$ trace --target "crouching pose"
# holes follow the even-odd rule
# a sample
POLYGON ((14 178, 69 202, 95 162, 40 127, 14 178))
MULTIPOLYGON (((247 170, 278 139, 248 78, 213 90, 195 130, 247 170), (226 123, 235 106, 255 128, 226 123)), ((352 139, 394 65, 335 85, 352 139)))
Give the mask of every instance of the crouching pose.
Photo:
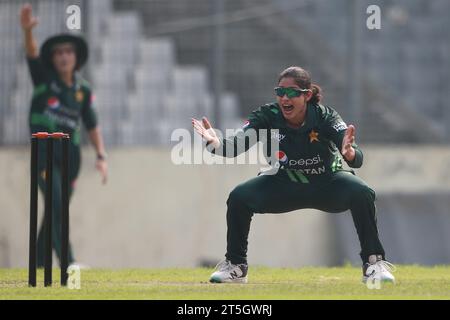
POLYGON ((320 87, 311 83, 311 78, 308 72, 299 67, 289 67, 280 74, 275 92, 278 102, 262 106, 251 113, 242 131, 234 136, 220 140, 205 117, 201 120, 191 119, 194 130, 206 140, 208 150, 215 154, 234 157, 250 148, 252 143, 244 143, 248 138, 250 130, 271 129, 278 129, 279 149, 276 153, 278 171, 274 174, 261 174, 237 186, 229 195, 227 202, 227 250, 224 261, 218 264, 217 269, 211 276, 210 281, 218 283, 230 282, 246 283, 248 271, 247 256, 248 236, 252 218, 255 213, 282 213, 305 208, 312 208, 328 212, 341 212, 350 209, 361 247, 360 255, 363 263, 363 279, 364 283, 370 277, 384 281, 394 282, 391 264, 385 261, 385 252, 379 238, 376 219, 375 192, 351 170, 344 170, 342 163, 341 156, 351 168, 360 168, 363 162, 363 153, 355 143, 355 127, 346 124, 334 109, 320 104, 321 92, 320 87), (239 143, 246 147, 238 148, 239 143))

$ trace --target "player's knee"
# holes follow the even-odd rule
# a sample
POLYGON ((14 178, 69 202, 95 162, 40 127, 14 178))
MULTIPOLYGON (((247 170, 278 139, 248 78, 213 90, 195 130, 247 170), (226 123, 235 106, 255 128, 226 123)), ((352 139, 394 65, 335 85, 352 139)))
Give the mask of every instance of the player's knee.
POLYGON ((230 192, 227 202, 228 205, 239 204, 244 204, 248 202, 247 192, 245 188, 241 185, 239 185, 236 187, 230 192))
POLYGON ((356 201, 360 202, 361 201, 374 202, 376 198, 376 194, 375 191, 368 186, 366 185, 358 185, 357 187, 353 188, 352 195, 353 200, 356 201))

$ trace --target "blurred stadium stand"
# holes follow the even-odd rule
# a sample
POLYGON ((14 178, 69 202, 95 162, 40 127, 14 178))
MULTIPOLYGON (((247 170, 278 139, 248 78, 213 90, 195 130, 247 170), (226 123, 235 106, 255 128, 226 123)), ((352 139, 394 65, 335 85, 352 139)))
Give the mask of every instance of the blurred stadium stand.
MULTIPOLYGON (((40 44, 48 36, 64 31, 65 7, 70 4, 85 4, 84 16, 88 19, 86 26, 82 31, 90 43, 91 57, 85 76, 92 82, 96 98, 96 105, 107 146, 130 145, 169 145, 171 132, 177 128, 190 128, 190 117, 213 116, 213 99, 209 84, 209 75, 201 60, 197 64, 181 65, 177 63, 174 44, 171 37, 145 37, 142 27, 142 17, 137 10, 115 11, 110 0, 82 1, 75 2, 48 0, 33 1, 35 11, 40 21, 35 34, 40 44)), ((3 14, 1 23, 11 27, 15 32, 2 28, 2 39, 7 39, 8 46, 2 48, 0 59, 4 72, 2 72, 1 101, 2 116, 1 121, 3 145, 26 144, 28 135, 27 120, 32 87, 22 48, 23 42, 18 19, 18 14, 21 3, 2 1, 0 10, 3 14)), ((235 128, 240 126, 238 99, 230 92, 223 92, 220 96, 220 106, 223 110, 223 128, 235 128)))
MULTIPOLYGON (((169 132, 178 127, 189 127, 189 116, 214 115, 214 94, 220 95, 221 128, 236 128, 252 109, 274 99, 272 91, 278 73, 288 65, 300 65, 310 70, 314 80, 325 89, 325 103, 334 106, 348 122, 357 122, 360 142, 381 143, 448 142, 450 113, 448 104, 450 91, 450 44, 448 34, 450 2, 444 0, 382 1, 376 3, 382 7, 382 31, 370 31, 362 24, 360 36, 361 83, 353 83, 352 72, 352 16, 353 0, 338 2, 326 0, 261 0, 225 1, 223 30, 225 34, 224 57, 224 94, 213 91, 215 34, 214 3, 220 1, 198 0, 185 2, 174 0, 157 0, 135 1, 125 0, 67 1, 41 0, 32 2, 41 21, 35 33, 41 42, 48 36, 64 30, 65 7, 69 4, 85 4, 82 17, 87 17, 82 31, 90 41, 91 59, 85 74, 93 84, 97 97, 97 105, 108 145, 167 145, 169 132), (359 88, 359 105, 355 107, 351 99, 353 87, 359 88)), ((22 144, 26 142, 27 130, 25 126, 31 89, 23 57, 22 40, 17 14, 21 1, 1 0, 0 15, 2 47, 0 55, 1 69, 1 114, 2 144, 22 144)), ((365 0, 360 2, 361 16, 366 17, 365 9, 371 2, 365 0)))
MULTIPOLYGON (((354 40, 350 37, 353 1, 305 0, 244 0, 240 1, 225 1, 225 57, 225 87, 237 95, 241 103, 241 113, 243 118, 254 108, 273 99, 272 88, 280 71, 290 65, 300 65, 310 70, 314 78, 325 89, 325 103, 333 106, 350 122, 357 120, 360 141, 375 143, 420 142, 448 142, 448 121, 450 117, 448 98, 450 90, 448 60, 450 44, 446 30, 450 24, 448 15, 450 3, 444 0, 430 1, 423 0, 409 1, 402 0, 377 2, 382 8, 382 31, 370 31, 365 26, 365 10, 371 1, 359 1, 362 33, 360 37, 362 66, 361 102, 356 108, 361 117, 356 117, 352 112, 350 95, 354 84, 349 74, 352 60, 351 45, 354 40)), ((210 17, 214 10, 214 1, 200 0, 185 2, 174 0, 159 0, 139 1, 115 0, 115 6, 120 10, 137 9, 144 17, 145 32, 149 35, 170 35, 175 43, 180 63, 192 63, 207 62, 211 73, 214 69, 211 51, 214 46, 214 40, 211 35, 214 22, 210 17)))

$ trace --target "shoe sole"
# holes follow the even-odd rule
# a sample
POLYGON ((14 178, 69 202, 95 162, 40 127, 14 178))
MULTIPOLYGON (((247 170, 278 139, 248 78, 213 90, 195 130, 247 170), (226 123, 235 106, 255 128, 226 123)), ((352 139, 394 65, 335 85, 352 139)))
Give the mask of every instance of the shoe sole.
POLYGON ((209 283, 233 283, 244 284, 248 282, 248 281, 247 277, 242 278, 238 278, 234 279, 226 280, 223 281, 217 278, 212 277, 209 281, 211 282, 209 283))
MULTIPOLYGON (((395 284, 395 278, 394 280, 390 280, 384 279, 386 280, 382 280, 381 283, 391 283, 395 284)), ((367 276, 363 276, 362 279, 362 283, 365 284, 367 283, 368 278, 367 276)))

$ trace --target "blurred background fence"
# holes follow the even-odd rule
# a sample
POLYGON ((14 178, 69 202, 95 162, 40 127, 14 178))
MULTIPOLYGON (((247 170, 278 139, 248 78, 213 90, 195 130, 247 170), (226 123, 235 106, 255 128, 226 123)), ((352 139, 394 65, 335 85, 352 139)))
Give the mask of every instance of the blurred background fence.
MULTIPOLYGON (((170 134, 176 128, 190 128, 190 117, 208 115, 220 129, 240 127, 249 112, 260 105, 274 100, 273 89, 279 72, 289 65, 300 65, 310 71, 314 81, 324 88, 324 103, 335 107, 348 123, 356 123, 358 142, 376 158, 365 157, 369 167, 380 169, 363 171, 368 184, 376 181, 382 234, 394 262, 435 264, 450 262, 449 166, 450 118, 450 0, 380 0, 375 2, 367 0, 188 0, 30 0, 40 21, 35 33, 39 43, 52 34, 67 31, 65 24, 67 5, 78 4, 82 10, 82 33, 90 43, 90 59, 82 74, 92 83, 96 97, 95 104, 108 148, 118 155, 111 160, 112 185, 119 183, 132 187, 134 182, 114 178, 127 176, 126 170, 144 170, 143 176, 136 175, 135 184, 157 198, 167 194, 176 199, 175 185, 157 189, 138 179, 152 172, 154 153, 164 152, 158 166, 170 175, 170 134), (366 29, 367 7, 376 3, 381 9, 381 30, 366 29), (128 150, 141 150, 145 164, 137 168, 126 167, 128 150)), ((24 1, 0 0, 0 161, 2 173, 0 224, 3 228, 0 240, 0 266, 24 265, 26 245, 15 230, 27 231, 11 216, 26 218, 27 206, 13 206, 12 199, 25 202, 28 179, 26 163, 10 163, 15 159, 28 160, 28 130, 27 121, 32 87, 25 60, 18 13, 24 1), (10 248, 18 249, 22 258, 11 258, 17 251, 10 248), (13 195, 11 190, 22 190, 13 195)), ((327 235, 322 249, 314 249, 310 259, 300 253, 295 257, 289 257, 289 249, 277 260, 290 265, 342 263, 346 259, 357 263, 357 241, 349 215, 330 215, 320 224, 327 235)), ((182 190, 187 202, 170 211, 175 217, 178 213, 197 218, 196 227, 207 225, 211 220, 200 215, 198 209, 205 199, 186 184, 182 190)), ((123 246, 124 255, 116 255, 117 263, 99 259, 86 253, 90 250, 80 244, 82 257, 90 264, 123 266, 122 261, 134 261, 132 265, 169 265, 171 260, 158 264, 157 253, 149 260, 125 259, 139 253, 123 246)), ((96 211, 95 225, 110 215, 114 216, 117 224, 127 225, 124 216, 115 211, 127 206, 114 206, 124 198, 133 201, 132 195, 123 195, 114 186, 99 192, 107 192, 112 205, 108 209, 96 211)), ((251 176, 246 168, 235 174, 229 188, 224 187, 205 205, 219 216, 224 216, 223 205, 230 187, 251 176)), ((147 221, 142 214, 161 215, 143 199, 135 208, 135 221, 147 221)), ((162 254, 176 256, 182 250, 152 238, 152 243, 162 254)), ((77 219, 72 226, 81 240, 90 220, 84 208, 79 214, 87 219, 77 227, 77 219)), ((223 244, 210 240, 211 247, 200 249, 217 259, 223 250, 223 244)), ((263 254, 264 248, 255 246, 257 261, 264 264, 275 263, 263 254)), ((306 227, 313 222, 300 218, 283 218, 286 228, 296 219, 306 227)), ((73 202, 93 201, 89 192, 80 192, 73 202)), ((305 233, 305 241, 320 243, 320 234, 305 233)), ((167 233, 175 240, 184 234, 173 230, 167 223, 167 233)), ((186 233, 193 229, 183 228, 182 220, 168 220, 186 233)), ((156 223, 148 223, 149 233, 158 228, 156 223)), ((300 239, 283 239, 294 246, 300 239)), ((144 243, 148 233, 142 232, 141 238, 144 243)), ((92 185, 86 184, 83 188, 92 191, 92 185)))

